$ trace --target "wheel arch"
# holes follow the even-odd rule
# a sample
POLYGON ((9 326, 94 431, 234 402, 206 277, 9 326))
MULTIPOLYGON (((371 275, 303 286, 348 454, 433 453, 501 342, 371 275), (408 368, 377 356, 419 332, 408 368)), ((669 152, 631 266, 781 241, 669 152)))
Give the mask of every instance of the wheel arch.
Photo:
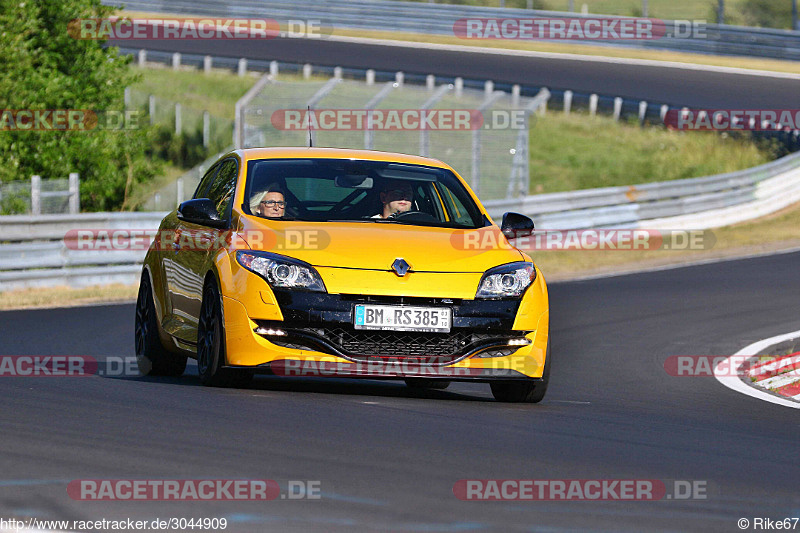
POLYGON ((149 251, 142 266, 142 271, 139 282, 146 276, 150 284, 153 301, 156 312, 159 327, 162 328, 166 317, 170 314, 169 301, 165 290, 163 272, 159 269, 154 267, 155 259, 149 251))
POLYGON ((167 304, 167 300, 164 293, 163 288, 154 275, 152 271, 152 266, 146 262, 143 264, 142 271, 139 282, 141 287, 142 281, 146 278, 150 285, 151 296, 156 314, 156 322, 158 326, 158 332, 163 346, 170 346, 171 342, 171 338, 163 328, 164 320, 168 313, 167 304))

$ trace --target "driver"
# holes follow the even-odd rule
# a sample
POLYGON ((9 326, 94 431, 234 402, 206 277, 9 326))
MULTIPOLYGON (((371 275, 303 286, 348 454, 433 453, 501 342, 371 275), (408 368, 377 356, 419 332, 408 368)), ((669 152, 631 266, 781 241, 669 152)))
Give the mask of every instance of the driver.
POLYGON ((276 184, 271 184, 262 192, 255 195, 251 204, 251 211, 259 216, 267 218, 281 218, 285 216, 285 211, 286 203, 284 194, 281 188, 276 184))
POLYGON ((407 212, 411 210, 414 195, 412 185, 406 182, 385 182, 380 193, 380 199, 382 206, 382 211, 371 218, 381 218, 386 219, 400 213, 407 212))

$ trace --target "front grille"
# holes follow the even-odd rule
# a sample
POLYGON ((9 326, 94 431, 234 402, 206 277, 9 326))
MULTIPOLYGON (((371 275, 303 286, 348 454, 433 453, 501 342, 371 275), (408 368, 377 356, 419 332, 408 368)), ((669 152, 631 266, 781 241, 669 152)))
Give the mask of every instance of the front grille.
POLYGON ((457 306, 462 305, 462 299, 423 297, 395 296, 372 295, 350 294, 342 294, 338 296, 343 302, 386 304, 403 305, 440 306, 438 305, 457 306))
MULTIPOLYGON (((368 361, 372 360, 416 362, 422 364, 448 364, 481 347, 494 344, 494 348, 512 353, 516 348, 510 350, 504 346, 509 336, 501 334, 492 334, 461 329, 455 329, 448 333, 370 330, 357 330, 351 326, 325 327, 294 326, 284 323, 280 327, 286 331, 287 335, 282 337, 267 337, 271 342, 289 348, 311 350, 342 355, 357 361, 368 361)), ((263 327, 277 327, 278 322, 257 321, 263 327)), ((491 355, 497 357, 499 353, 491 355)))
POLYGON ((461 354, 463 350, 470 342, 471 335, 467 332, 461 331, 446 333, 433 333, 415 332, 358 330, 346 328, 326 328, 325 338, 337 345, 348 355, 361 356, 407 357, 442 356, 455 356, 461 354))

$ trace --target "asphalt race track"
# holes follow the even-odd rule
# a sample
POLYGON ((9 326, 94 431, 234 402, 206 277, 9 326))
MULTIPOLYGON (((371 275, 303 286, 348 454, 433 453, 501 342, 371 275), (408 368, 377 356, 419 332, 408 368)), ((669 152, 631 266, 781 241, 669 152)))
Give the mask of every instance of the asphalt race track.
MULTIPOLYGON (((755 340, 797 329, 800 252, 625 276, 551 285, 553 370, 549 393, 541 405, 500 404, 491 399, 488 385, 454 384, 445 392, 414 393, 398 382, 259 377, 248 389, 214 389, 200 386, 193 362, 183 378, 109 377, 0 377, 0 443, 5 465, 0 486, 0 517, 33 515, 58 519, 227 517, 230 531, 571 531, 738 531, 737 519, 797 517, 800 513, 798 454, 799 411, 753 399, 724 388, 712 377, 671 377, 662 366, 669 355, 731 354, 755 340), (69 481, 79 479, 274 479, 285 491, 290 480, 320 481, 319 500, 252 502, 91 502, 71 500, 66 491, 69 481), (462 479, 650 479, 706 482, 706 500, 469 502, 456 499, 453 484, 462 479)), ((133 356, 133 305, 0 312, 0 335, 3 355, 46 355, 133 356)))
POLYGON ((730 73, 590 61, 580 61, 511 55, 500 57, 495 54, 476 53, 355 43, 324 39, 314 40, 278 38, 270 40, 160 40, 108 41, 116 45, 190 54, 210 55, 358 68, 468 78, 481 80, 490 79, 498 83, 517 83, 522 85, 574 91, 645 100, 656 105, 666 104, 696 108, 771 109, 800 109, 800 80, 730 73))

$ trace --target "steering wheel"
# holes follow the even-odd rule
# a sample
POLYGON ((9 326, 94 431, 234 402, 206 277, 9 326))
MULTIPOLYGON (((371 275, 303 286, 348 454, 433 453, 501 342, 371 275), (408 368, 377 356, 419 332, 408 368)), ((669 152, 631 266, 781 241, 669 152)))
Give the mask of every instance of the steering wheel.
POLYGON ((411 211, 399 212, 395 213, 388 218, 393 218, 399 221, 418 222, 440 222, 437 218, 425 212, 419 211, 409 210, 411 211))

